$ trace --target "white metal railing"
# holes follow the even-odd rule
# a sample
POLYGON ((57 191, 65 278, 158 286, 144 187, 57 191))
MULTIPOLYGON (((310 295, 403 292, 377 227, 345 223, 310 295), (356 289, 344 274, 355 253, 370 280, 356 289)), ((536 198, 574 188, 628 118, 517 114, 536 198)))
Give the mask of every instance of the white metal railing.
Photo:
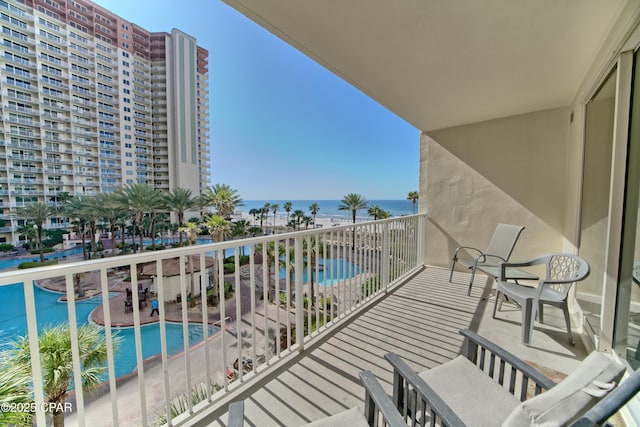
MULTIPOLYGON (((79 386, 74 392, 73 414, 66 414, 82 427, 96 410, 111 412, 111 425, 124 425, 119 418, 126 416, 133 422, 126 410, 134 406, 139 420, 135 424, 150 425, 160 412, 169 414, 175 396, 199 386, 206 390, 205 403, 195 405, 187 398, 187 413, 168 423, 174 426, 212 407, 229 390, 248 385, 281 358, 304 349, 309 341, 319 338, 361 307, 410 275, 423 264, 425 215, 414 215, 378 221, 309 230, 135 254, 66 263, 33 269, 4 272, 0 277, 0 295, 4 286, 19 283, 24 291, 26 326, 32 355, 33 385, 37 424, 45 426, 47 416, 41 410, 45 401, 38 345, 39 314, 36 309, 35 284, 57 278, 67 301, 67 310, 59 321, 70 323, 73 362, 73 383, 81 384, 78 338, 78 299, 73 278, 88 277, 102 303, 108 359, 108 382, 103 395, 88 402, 85 391, 79 386), (161 368, 145 366, 141 329, 143 314, 137 309, 124 314, 123 291, 128 287, 133 290, 150 286, 159 303, 160 349, 161 368), (139 388, 132 394, 116 382, 117 349, 113 346, 114 328, 123 321, 133 326, 136 370, 139 388), (219 327, 219 332, 202 327, 202 344, 190 347, 186 338, 180 355, 170 358, 167 331, 169 320, 181 322, 183 337, 189 337, 189 324, 194 322, 219 327), (150 384, 163 384, 163 402, 148 398, 150 384), (169 380, 176 364, 180 365, 181 381, 169 380), (231 253, 237 255, 225 265, 220 260, 231 253), (225 300, 225 287, 234 290, 225 300), (189 308, 191 298, 197 302, 196 308, 189 308)), ((132 307, 139 307, 143 293, 131 292, 132 307)))

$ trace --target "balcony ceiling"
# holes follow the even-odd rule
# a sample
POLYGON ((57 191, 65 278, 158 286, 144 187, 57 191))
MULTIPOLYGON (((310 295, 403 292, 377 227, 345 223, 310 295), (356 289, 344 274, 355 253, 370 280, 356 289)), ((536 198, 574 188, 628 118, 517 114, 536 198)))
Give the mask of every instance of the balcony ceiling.
POLYGON ((346 80, 421 130, 431 130, 567 105, 571 102, 613 23, 627 0, 393 0, 222 0, 346 80))

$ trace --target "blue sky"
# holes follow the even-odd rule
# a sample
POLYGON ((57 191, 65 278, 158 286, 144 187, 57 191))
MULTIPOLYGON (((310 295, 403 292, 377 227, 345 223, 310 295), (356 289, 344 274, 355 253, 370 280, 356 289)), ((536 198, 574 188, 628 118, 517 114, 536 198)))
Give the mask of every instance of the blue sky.
POLYGON ((172 0, 98 0, 96 2, 126 19, 152 31, 168 31, 177 28, 195 37, 199 45, 209 50, 209 64, 212 183, 227 183, 236 189, 244 199, 340 199, 347 193, 360 193, 368 199, 404 199, 409 191, 418 190, 419 146, 419 131, 344 81, 218 0, 191 0, 180 2, 172 0))

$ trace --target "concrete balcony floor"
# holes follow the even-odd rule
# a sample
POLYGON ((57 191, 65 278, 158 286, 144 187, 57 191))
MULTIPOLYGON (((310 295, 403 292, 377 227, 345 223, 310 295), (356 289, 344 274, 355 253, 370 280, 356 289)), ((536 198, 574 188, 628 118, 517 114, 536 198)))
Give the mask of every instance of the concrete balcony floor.
MULTIPOLYGON (((455 272, 453 282, 449 284, 449 270, 428 266, 329 335, 308 346, 284 366, 273 370, 239 392, 231 393, 229 400, 245 399, 245 425, 266 426, 298 426, 356 406, 362 409, 364 390, 357 375, 364 370, 372 370, 390 395, 392 384, 392 371, 383 357, 386 352, 396 352, 418 371, 434 367, 455 357, 460 352, 462 340, 457 330, 469 328, 497 343, 525 360, 561 373, 570 372, 587 354, 578 334, 574 333, 576 346, 569 346, 564 328, 561 310, 545 306, 545 326, 536 322, 532 347, 521 345, 520 309, 506 302, 496 319, 492 318, 494 298, 494 281, 482 275, 476 276, 471 296, 466 296, 469 274, 455 272)), ((196 425, 222 425, 226 420, 226 405, 222 405, 218 410, 196 425)))

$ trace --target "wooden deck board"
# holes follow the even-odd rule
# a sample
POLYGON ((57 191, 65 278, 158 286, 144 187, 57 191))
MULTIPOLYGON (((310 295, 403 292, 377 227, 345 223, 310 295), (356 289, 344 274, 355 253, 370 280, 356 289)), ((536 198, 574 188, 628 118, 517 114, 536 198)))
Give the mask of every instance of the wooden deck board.
MULTIPOLYGON (((371 370, 389 394, 392 387, 392 371, 382 356, 391 351, 398 354, 417 370, 433 368, 459 355, 463 339, 458 333, 460 329, 469 328, 505 336, 501 345, 516 345, 509 349, 527 360, 537 350, 522 347, 513 337, 519 336, 520 324, 491 318, 492 302, 488 303, 492 283, 484 276, 477 274, 471 296, 466 296, 469 274, 456 272, 453 283, 448 282, 449 270, 429 267, 425 269, 354 319, 331 336, 305 352, 304 357, 284 370, 263 386, 256 389, 245 401, 245 424, 259 426, 296 426, 320 419, 356 406, 362 409, 364 392, 357 374, 366 369, 371 370)), ((575 359, 582 358, 578 351, 575 359)))

